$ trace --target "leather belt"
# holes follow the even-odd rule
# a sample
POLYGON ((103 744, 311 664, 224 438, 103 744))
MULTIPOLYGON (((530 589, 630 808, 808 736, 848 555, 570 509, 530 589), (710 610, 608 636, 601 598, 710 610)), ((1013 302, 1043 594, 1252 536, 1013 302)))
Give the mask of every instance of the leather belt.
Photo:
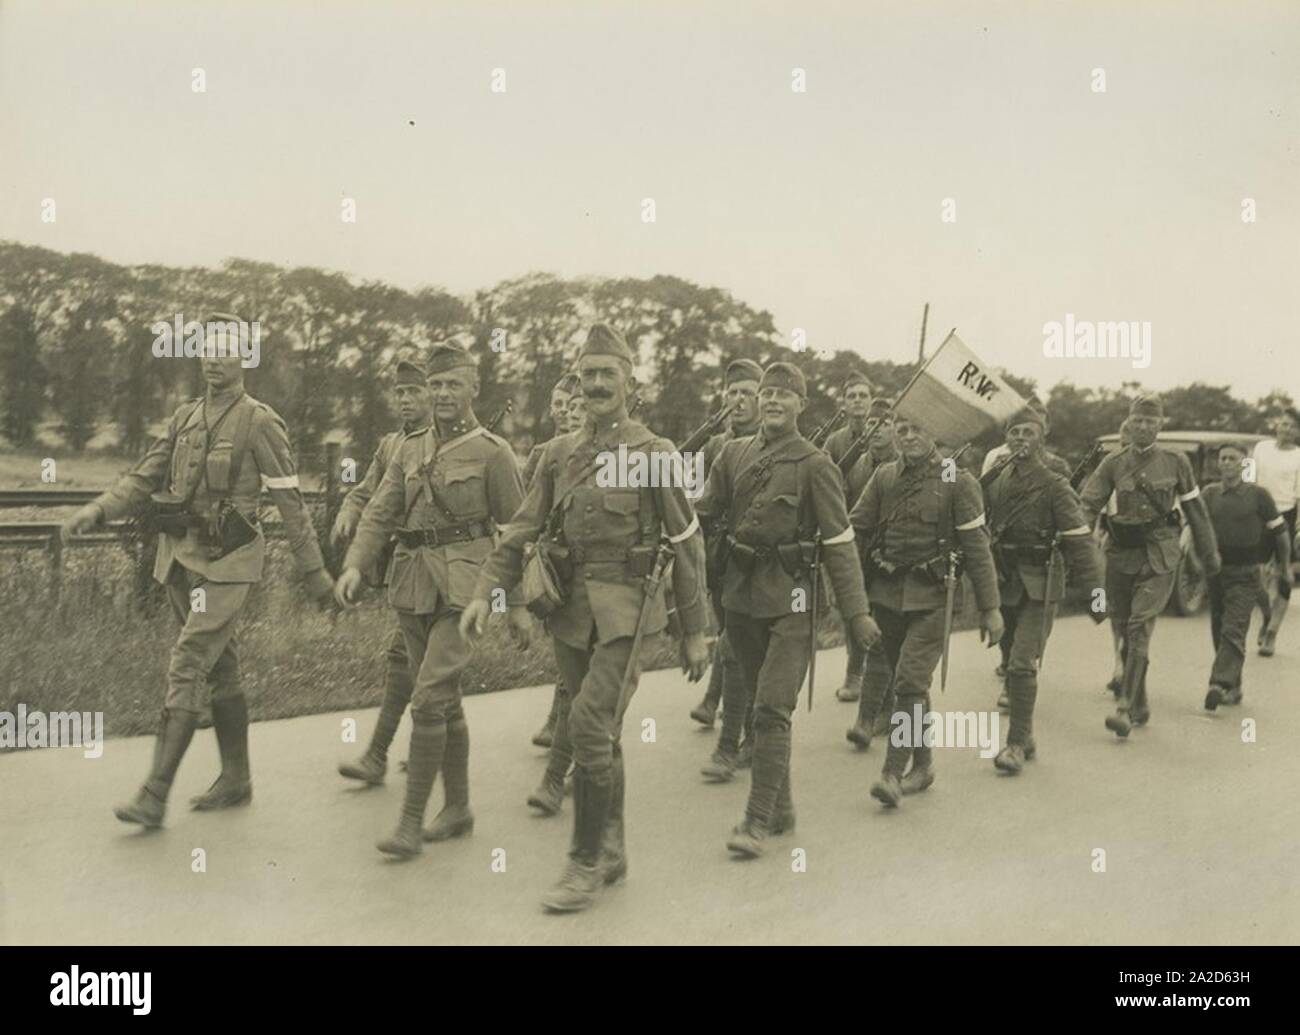
POLYGON ((422 547, 434 547, 492 537, 496 531, 491 521, 476 521, 453 526, 444 526, 427 529, 398 529, 394 535, 402 545, 409 548, 422 547))
POLYGON ((625 563, 630 557, 629 548, 614 546, 582 546, 572 545, 567 547, 569 559, 574 566, 596 563, 625 563))

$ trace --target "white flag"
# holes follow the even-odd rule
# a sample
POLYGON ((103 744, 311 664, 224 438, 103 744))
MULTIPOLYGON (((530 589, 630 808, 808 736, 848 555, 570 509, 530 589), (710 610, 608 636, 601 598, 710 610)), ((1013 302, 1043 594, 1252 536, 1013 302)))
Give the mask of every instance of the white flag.
POLYGON ((897 417, 913 420, 927 431, 936 441, 952 446, 963 445, 991 427, 999 427, 1025 405, 1025 400, 989 367, 953 331, 931 356, 897 401, 894 412, 897 417))

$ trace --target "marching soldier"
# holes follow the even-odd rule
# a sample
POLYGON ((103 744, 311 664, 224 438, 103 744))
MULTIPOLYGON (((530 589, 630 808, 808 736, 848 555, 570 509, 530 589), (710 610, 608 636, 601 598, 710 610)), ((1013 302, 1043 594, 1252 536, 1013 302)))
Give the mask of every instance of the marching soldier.
MULTIPOLYGON (((1013 443, 1008 439, 1002 444, 990 450, 986 455, 982 464, 980 473, 981 479, 992 471, 998 464, 1008 460, 1014 451, 1013 443)), ((1050 470, 1067 478, 1071 476, 1072 472, 1068 462, 1043 444, 1041 452, 1042 463, 1050 470)), ((1046 406, 1035 396, 1031 396, 1026 402, 1026 407, 1034 410, 1041 416, 1045 434, 1050 430, 1050 420, 1046 406)), ((1002 644, 1008 644, 1005 636, 1002 644)))
POLYGON ((1224 444, 1217 452, 1221 481, 1207 487, 1202 495, 1220 551, 1222 567, 1218 577, 1209 580, 1212 640, 1215 654, 1204 707, 1212 712, 1221 704, 1239 704, 1242 699, 1242 672, 1251 617, 1263 587, 1261 562, 1273 555, 1279 575, 1290 589, 1291 538, 1286 524, 1268 491, 1260 485, 1243 482, 1244 449, 1236 444, 1224 444))
POLYGON ((659 579, 665 547, 673 552, 672 577, 677 613, 684 635, 684 667, 696 682, 707 664, 705 633, 708 625, 703 544, 697 521, 682 486, 626 487, 597 474, 602 464, 625 449, 630 464, 671 458, 674 446, 626 415, 634 383, 632 354, 623 338, 605 324, 592 327, 578 361, 588 420, 582 431, 549 441, 526 498, 482 570, 460 623, 462 637, 476 637, 483 632, 491 595, 524 581, 531 608, 550 612, 547 621, 564 685, 577 690, 569 708, 568 727, 577 766, 574 782, 574 830, 566 869, 541 904, 552 913, 589 908, 602 884, 617 882, 627 871, 623 818, 624 778, 620 734, 623 712, 639 677, 641 640, 665 630, 669 619, 659 579))
MULTIPOLYGON (((552 391, 550 402, 550 416, 556 435, 564 434, 573 429, 569 421, 569 401, 581 390, 576 375, 568 372, 557 382, 552 391)), ((552 745, 563 692, 558 681, 553 692, 551 707, 544 726, 530 738, 533 745, 550 749, 552 745)), ((545 445, 545 441, 535 444, 528 455, 523 474, 523 484, 526 490, 531 485, 545 445)))
MULTIPOLYGON (((427 366, 434 424, 402 441, 371 501, 367 504, 334 591, 341 604, 352 604, 367 571, 394 533, 398 541, 390 569, 388 602, 397 612, 413 677, 411 700, 412 727, 405 799, 396 833, 376 846, 384 853, 408 859, 421 851, 423 817, 438 772, 443 776, 444 806, 422 838, 435 842, 472 833, 474 818, 469 808, 468 768, 469 738, 458 680, 471 651, 457 632, 457 618, 470 599, 478 567, 491 550, 496 530, 507 523, 522 497, 517 461, 507 442, 479 425, 471 407, 480 387, 474 358, 460 346, 446 344, 434 347, 427 366)), ((532 620, 523 608, 503 599, 509 606, 510 632, 521 649, 527 648, 532 620)))
POLYGON ((171 784, 192 738, 202 704, 204 684, 210 684, 213 719, 221 758, 222 771, 207 793, 192 799, 193 809, 206 810, 247 804, 252 796, 248 748, 248 711, 240 680, 235 629, 252 587, 262 578, 266 542, 257 516, 259 492, 265 486, 279 511, 294 560, 312 597, 327 599, 330 580, 302 498, 286 427, 276 411, 244 392, 244 372, 233 333, 238 317, 214 313, 209 319, 201 364, 206 390, 204 397, 183 403, 173 414, 165 436, 154 443, 138 464, 105 493, 73 514, 62 528, 65 538, 151 502, 154 519, 160 530, 153 577, 162 584, 182 628, 170 656, 162 721, 150 774, 134 800, 115 809, 118 819, 153 829, 162 825, 171 784))
POLYGON ((1127 422, 1133 445, 1106 457, 1089 478, 1081 494, 1088 519, 1095 519, 1115 493, 1117 507, 1108 520, 1109 540, 1106 552, 1106 602, 1111 621, 1123 634, 1124 669, 1116 713, 1105 720, 1106 727, 1123 739, 1134 725, 1143 725, 1150 719, 1146 683, 1150 643, 1158 617, 1170 597, 1180 555, 1179 524, 1175 503, 1180 501, 1208 579, 1219 575, 1220 563, 1214 532, 1186 455, 1158 447, 1156 439, 1165 415, 1159 397, 1145 396, 1133 401, 1127 422))
MULTIPOLYGON (((735 439, 748 437, 759 431, 758 391, 763 369, 751 359, 733 360, 726 369, 724 405, 732 405, 728 427, 710 438, 704 447, 704 471, 706 479, 726 443, 735 439)), ((719 631, 708 688, 703 701, 689 714, 703 725, 711 727, 714 722, 726 679, 744 680, 725 636, 725 612, 721 603, 721 572, 709 571, 710 594, 719 631)), ((743 767, 746 756, 752 756, 752 699, 739 714, 724 713, 722 730, 714 757, 702 772, 711 779, 728 780, 735 771, 735 764, 727 766, 727 757, 743 767)), ((717 530, 702 521, 710 556, 714 556, 717 530)))
MULTIPOLYGON (((892 672, 897 711, 909 716, 930 711, 929 691, 935 668, 943 656, 950 630, 946 626, 947 591, 953 594, 953 613, 961 607, 962 584, 951 564, 960 558, 973 585, 983 639, 992 647, 1003 633, 997 582, 986 533, 984 507, 978 482, 973 476, 945 464, 930 434, 913 419, 895 418, 894 432, 900 459, 879 467, 849 515, 862 547, 873 614, 882 634, 881 648, 892 672)), ((922 730, 914 728, 908 744, 898 728, 891 737, 881 779, 871 786, 870 795, 886 806, 897 807, 903 794, 922 792, 934 782, 931 749, 923 743, 922 730), (910 758, 912 769, 904 773, 910 758)))
MULTIPOLYGON (((855 722, 846 732, 846 739, 860 749, 868 750, 872 738, 888 731, 889 717, 893 710, 893 670, 881 648, 866 650, 862 666, 861 690, 855 722)), ((875 472, 882 465, 899 459, 893 433, 893 401, 880 396, 872 400, 867 419, 878 421, 878 429, 863 456, 854 463, 846 479, 847 497, 850 511, 859 498, 875 472)))
POLYGON ((1071 582, 1092 589, 1100 582, 1099 561, 1090 525, 1068 479, 1045 465, 1043 439, 1047 426, 1040 411, 1027 406, 1007 421, 1007 439, 1013 458, 986 488, 987 516, 997 573, 1005 637, 1013 640, 1008 656, 1006 684, 1010 699, 1010 727, 1006 745, 993 760, 1000 771, 1017 775, 1037 752, 1031 723, 1038 689, 1038 670, 1059 602, 1064 595, 1067 571, 1071 582))
MULTIPOLYGON (((393 396, 403 427, 382 437, 363 479, 351 490, 342 502, 330 537, 337 547, 354 535, 364 509, 382 483, 388 465, 404 439, 426 430, 430 420, 430 399, 424 370, 413 362, 401 360, 396 365, 393 377, 393 396)), ((357 761, 340 763, 338 770, 342 776, 374 785, 382 784, 386 773, 388 750, 412 693, 412 678, 401 626, 396 624, 385 653, 384 695, 375 729, 366 751, 357 761)), ((375 570, 371 582, 379 585, 386 581, 388 572, 375 570)))
MULTIPOLYGON (((1003 607, 1004 634, 999 643, 1000 661, 994 673, 1005 682, 998 698, 998 707, 1004 711, 1010 707, 1009 690, 1005 683, 1015 630, 1013 625, 1017 611, 1016 606, 1003 607)), ((1008 437, 1004 443, 986 453, 981 469, 981 484, 987 487, 987 478, 996 477, 995 469, 1010 462, 1015 451, 1013 442, 1008 437)), ((1041 462, 1048 470, 1069 479, 1072 473, 1069 463, 1048 448, 1044 441, 1040 453, 1041 462)), ((1030 396, 1025 405, 1040 415, 1045 437, 1050 427, 1047 407, 1035 396, 1030 396)))
MULTIPOLYGON (((846 379, 842 387, 842 394, 846 423, 827 437, 823 447, 838 466, 850 448, 864 433, 871 414, 872 390, 870 383, 863 374, 855 372, 846 379)), ((866 652, 846 634, 847 661, 844 682, 834 695, 840 701, 850 703, 860 699, 866 652)), ((864 454, 848 472, 843 472, 847 508, 851 508, 870 477, 862 478, 855 493, 852 482, 862 474, 860 468, 871 468, 871 460, 864 454)), ((873 443, 884 437, 879 431, 873 439, 873 443)))
POLYGON ((744 676, 744 687, 724 681, 724 715, 743 713, 745 691, 754 697, 754 748, 750 791, 744 817, 726 842, 729 850, 744 858, 762 855, 765 837, 793 830, 795 820, 790 787, 791 719, 815 644, 815 619, 820 591, 816 579, 819 564, 824 563, 854 641, 867 646, 879 639, 879 631, 870 615, 843 495, 843 482, 833 461, 798 432, 797 418, 807 404, 805 379, 796 366, 778 361, 765 370, 758 395, 762 424, 759 434, 727 443, 714 465, 698 510, 716 523, 722 539, 723 602, 727 635, 744 676))

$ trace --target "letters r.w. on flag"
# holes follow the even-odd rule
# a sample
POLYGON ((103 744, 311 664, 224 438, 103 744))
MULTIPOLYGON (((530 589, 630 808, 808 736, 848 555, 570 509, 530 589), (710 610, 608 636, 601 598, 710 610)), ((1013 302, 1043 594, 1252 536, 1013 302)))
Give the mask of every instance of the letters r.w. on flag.
POLYGON ((952 446, 962 445, 992 427, 999 427, 1025 404, 1025 400, 989 368, 953 331, 929 358, 898 399, 894 409, 895 417, 912 419, 926 430, 936 441, 952 446))

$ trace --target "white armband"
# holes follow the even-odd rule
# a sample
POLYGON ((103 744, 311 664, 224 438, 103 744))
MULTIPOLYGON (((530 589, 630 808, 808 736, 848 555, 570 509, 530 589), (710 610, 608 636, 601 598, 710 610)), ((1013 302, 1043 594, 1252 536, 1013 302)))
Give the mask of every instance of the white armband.
POLYGON ((968 531, 985 526, 985 515, 982 511, 975 519, 965 523, 959 524, 955 526, 957 531, 968 531))
POLYGON ((1181 501, 1186 502, 1199 498, 1200 494, 1199 486, 1194 488, 1188 493, 1178 497, 1181 501))
POLYGON ((676 535, 670 535, 667 537, 670 543, 675 545, 687 539, 697 531, 699 530, 698 516, 693 514, 691 521, 685 529, 680 533, 676 535))
POLYGON ((287 476, 273 477, 262 475, 262 483, 264 488, 274 490, 299 489, 299 479, 297 474, 287 476))
POLYGON ((854 531, 851 523, 840 533, 832 537, 822 540, 823 545, 836 545, 854 542, 854 531))

